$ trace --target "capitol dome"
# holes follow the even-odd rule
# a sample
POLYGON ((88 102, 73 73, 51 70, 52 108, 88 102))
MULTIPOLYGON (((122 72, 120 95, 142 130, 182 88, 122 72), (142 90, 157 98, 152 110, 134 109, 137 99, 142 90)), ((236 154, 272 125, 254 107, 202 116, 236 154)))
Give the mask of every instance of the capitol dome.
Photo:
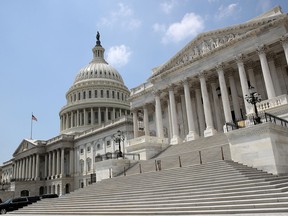
POLYGON ((100 35, 97 31, 97 39, 95 47, 92 49, 93 53, 93 59, 89 64, 80 69, 80 70, 76 76, 75 81, 66 94, 67 105, 62 108, 60 112, 60 129, 61 133, 70 133, 81 132, 114 121, 124 115, 128 115, 130 113, 129 104, 127 100, 130 93, 128 89, 125 85, 119 72, 105 61, 104 56, 105 49, 101 46, 100 35))

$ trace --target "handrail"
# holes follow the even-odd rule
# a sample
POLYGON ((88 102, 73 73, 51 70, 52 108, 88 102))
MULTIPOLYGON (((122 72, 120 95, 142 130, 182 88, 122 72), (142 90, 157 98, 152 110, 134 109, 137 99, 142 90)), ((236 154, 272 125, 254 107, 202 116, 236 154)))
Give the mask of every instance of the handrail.
POLYGON ((267 123, 268 121, 273 123, 276 124, 278 123, 276 122, 280 122, 281 126, 286 127, 288 127, 288 121, 279 117, 276 116, 269 113, 265 113, 267 112, 263 113, 265 114, 265 119, 267 123))

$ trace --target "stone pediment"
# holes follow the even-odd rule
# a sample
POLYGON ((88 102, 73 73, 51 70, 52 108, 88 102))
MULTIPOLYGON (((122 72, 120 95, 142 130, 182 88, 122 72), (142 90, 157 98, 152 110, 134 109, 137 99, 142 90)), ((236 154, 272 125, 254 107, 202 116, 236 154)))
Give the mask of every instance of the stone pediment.
POLYGON ((149 78, 152 80, 159 75, 169 71, 174 68, 178 68, 189 63, 189 64, 211 54, 215 53, 215 52, 231 45, 242 39, 249 37, 253 35, 260 29, 268 24, 269 25, 273 24, 273 22, 287 16, 286 14, 282 14, 279 7, 277 7, 272 10, 277 10, 274 16, 263 17, 256 19, 237 25, 225 28, 207 32, 200 34, 169 60, 167 62, 155 69, 154 68, 153 75, 149 78))
POLYGON ((30 140, 24 139, 20 144, 14 153, 13 156, 16 155, 17 155, 28 150, 33 148, 37 146, 37 142, 36 144, 33 140, 30 140))

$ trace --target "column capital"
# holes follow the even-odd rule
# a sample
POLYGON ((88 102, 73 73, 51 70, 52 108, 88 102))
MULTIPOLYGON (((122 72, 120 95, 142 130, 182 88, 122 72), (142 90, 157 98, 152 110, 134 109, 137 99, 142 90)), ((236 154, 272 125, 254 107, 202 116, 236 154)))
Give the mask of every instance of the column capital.
POLYGON ((152 92, 153 95, 156 96, 160 97, 161 93, 161 91, 157 89, 154 89, 152 92))
POLYGON ((175 87, 176 87, 175 84, 168 84, 168 90, 170 91, 174 91, 175 87))
POLYGON ((221 63, 217 63, 216 66, 216 70, 219 74, 219 71, 223 71, 224 67, 224 63, 220 62, 221 63))
POLYGON ((263 45, 259 45, 257 48, 257 51, 258 55, 265 54, 265 53, 267 50, 266 46, 262 44, 263 45))
POLYGON ((181 80, 181 84, 185 85, 189 85, 189 79, 190 78, 186 77, 181 80))
POLYGON ((234 59, 235 60, 237 64, 243 63, 243 62, 245 58, 245 56, 243 54, 239 54, 235 56, 234 59))
POLYGON ((207 76, 207 71, 203 70, 202 70, 198 72, 197 75, 199 79, 205 79, 207 76))
POLYGON ((288 44, 288 33, 287 33, 281 37, 280 40, 280 41, 282 45, 287 44, 288 44))

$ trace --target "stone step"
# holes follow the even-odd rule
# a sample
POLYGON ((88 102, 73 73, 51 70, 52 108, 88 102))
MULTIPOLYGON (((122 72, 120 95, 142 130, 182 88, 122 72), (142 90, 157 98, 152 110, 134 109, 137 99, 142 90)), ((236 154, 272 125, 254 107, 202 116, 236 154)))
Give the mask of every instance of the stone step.
MULTIPOLYGON (((183 212, 188 213, 197 212, 202 213, 207 211, 211 212, 215 212, 226 211, 231 213, 232 211, 239 212, 247 212, 245 213, 251 212, 251 213, 255 212, 255 209, 262 212, 266 212, 272 209, 274 210, 278 209, 278 212, 288 212, 288 205, 287 201, 282 203, 278 203, 244 204, 237 204, 221 206, 222 205, 202 206, 194 206, 188 205, 176 206, 159 206, 154 208, 148 207, 150 208, 140 207, 132 207, 128 208, 122 206, 112 205, 108 207, 98 207, 96 208, 92 207, 88 209, 84 205, 84 207, 80 206, 73 208, 62 209, 59 213, 59 209, 57 209, 37 210, 38 214, 49 214, 53 213, 58 215, 59 214, 73 214, 77 213, 82 215, 85 214, 92 213, 92 215, 97 215, 105 213, 112 215, 112 214, 117 215, 125 213, 130 214, 137 212, 149 212, 152 214, 158 215, 158 213, 162 213, 166 212, 173 213, 179 212, 179 213, 183 212)), ((34 214, 33 211, 25 213, 34 214)), ((19 213, 22 211, 18 211, 18 215, 19 213)), ((20 213, 23 214, 24 212, 20 213)))

